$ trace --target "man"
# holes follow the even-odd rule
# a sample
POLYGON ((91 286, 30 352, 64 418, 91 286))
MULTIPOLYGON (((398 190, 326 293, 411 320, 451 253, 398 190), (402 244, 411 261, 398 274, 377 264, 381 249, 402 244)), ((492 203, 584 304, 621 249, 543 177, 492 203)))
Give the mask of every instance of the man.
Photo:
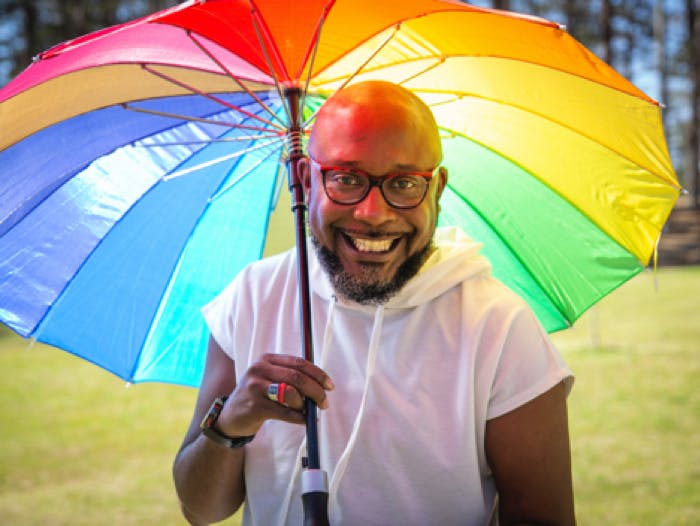
POLYGON ((206 368, 194 416, 174 465, 174 476, 184 513, 193 524, 216 522, 230 515, 245 501, 244 524, 300 524, 302 515, 299 483, 300 459, 304 452, 302 396, 318 403, 322 468, 329 473, 329 512, 331 524, 486 524, 497 501, 500 524, 574 524, 566 401, 572 378, 526 304, 490 276, 488 263, 477 254, 479 247, 456 229, 435 229, 440 196, 447 182, 437 127, 429 109, 418 98, 397 85, 369 81, 347 87, 328 100, 317 116, 302 171, 313 251, 310 260, 316 365, 300 359, 295 255, 293 251, 249 266, 204 312, 212 333, 206 368), (213 425, 216 436, 229 437, 238 448, 222 446, 200 432, 199 424, 215 398, 229 395, 213 425))

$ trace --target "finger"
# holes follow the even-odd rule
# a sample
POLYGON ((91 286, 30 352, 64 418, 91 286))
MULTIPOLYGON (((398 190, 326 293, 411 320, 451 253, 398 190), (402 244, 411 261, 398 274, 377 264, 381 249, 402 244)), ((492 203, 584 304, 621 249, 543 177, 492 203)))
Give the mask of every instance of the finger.
POLYGON ((320 368, 314 364, 300 357, 282 354, 266 354, 265 359, 271 364, 294 369, 312 378, 326 390, 331 390, 335 388, 334 384, 328 375, 320 368))
POLYGON ((294 386, 282 382, 279 386, 277 398, 277 402, 285 406, 298 411, 302 411, 304 408, 304 398, 294 386))
MULTIPOLYGON (((286 383, 296 388, 301 398, 307 397, 314 401, 321 409, 328 408, 326 397, 326 386, 333 386, 332 382, 325 372, 313 364, 298 357, 287 355, 278 355, 268 354, 257 364, 251 367, 256 369, 256 373, 274 383, 286 383)), ((269 383, 263 389, 268 390, 269 383)))
POLYGON ((302 412, 278 403, 274 403, 270 402, 270 407, 266 410, 268 418, 279 420, 295 424, 305 424, 306 421, 305 416, 302 412))
POLYGON ((241 436, 255 434, 266 419, 275 419, 293 423, 302 424, 306 421, 303 412, 303 400, 297 390, 292 387, 286 386, 283 399, 286 405, 270 400, 267 392, 270 382, 263 378, 245 375, 243 380, 230 395, 218 420, 218 424, 222 432, 231 436, 241 436))
POLYGON ((300 398, 308 397, 316 403, 320 408, 325 409, 328 404, 325 389, 314 379, 310 377, 303 372, 295 369, 284 367, 275 367, 272 371, 273 377, 278 382, 287 384, 287 389, 292 391, 292 397, 294 390, 298 392, 300 398))

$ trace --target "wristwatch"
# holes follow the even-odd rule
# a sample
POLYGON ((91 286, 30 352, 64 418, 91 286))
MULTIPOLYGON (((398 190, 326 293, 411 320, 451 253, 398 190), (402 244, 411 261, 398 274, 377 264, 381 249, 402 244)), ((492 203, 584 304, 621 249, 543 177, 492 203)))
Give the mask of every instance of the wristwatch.
POLYGON ((216 430, 214 426, 228 397, 222 397, 216 398, 201 423, 200 428, 203 435, 215 442, 226 447, 234 449, 242 447, 252 441, 255 435, 235 437, 230 437, 223 434, 216 430))

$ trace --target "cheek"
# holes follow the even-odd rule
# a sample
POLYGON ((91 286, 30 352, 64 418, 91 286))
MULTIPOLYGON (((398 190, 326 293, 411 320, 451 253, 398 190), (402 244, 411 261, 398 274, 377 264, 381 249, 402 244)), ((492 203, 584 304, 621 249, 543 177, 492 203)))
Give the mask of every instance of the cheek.
POLYGON ((320 194, 313 189, 307 203, 308 209, 307 216, 309 227, 311 231, 324 245, 328 245, 330 233, 330 225, 334 222, 338 215, 335 205, 325 198, 325 193, 320 194))
POLYGON ((412 243, 411 252, 416 251, 421 248, 429 241, 433 234, 435 229, 437 216, 437 204, 431 204, 431 205, 419 208, 410 216, 409 221, 413 226, 415 230, 414 242, 412 243))

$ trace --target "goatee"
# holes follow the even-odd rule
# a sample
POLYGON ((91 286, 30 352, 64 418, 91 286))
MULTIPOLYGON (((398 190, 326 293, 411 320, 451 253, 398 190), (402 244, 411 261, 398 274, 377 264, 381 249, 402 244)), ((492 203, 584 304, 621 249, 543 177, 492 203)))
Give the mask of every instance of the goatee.
POLYGON ((384 279, 379 276, 380 269, 375 264, 361 264, 361 276, 355 276, 351 275, 345 271, 340 260, 336 254, 321 244, 316 237, 312 235, 311 240, 321 265, 327 274, 336 293, 345 298, 364 305, 377 305, 385 303, 399 292, 408 281, 416 275, 432 251, 432 240, 419 250, 407 258, 400 266, 393 277, 388 280, 384 279))

